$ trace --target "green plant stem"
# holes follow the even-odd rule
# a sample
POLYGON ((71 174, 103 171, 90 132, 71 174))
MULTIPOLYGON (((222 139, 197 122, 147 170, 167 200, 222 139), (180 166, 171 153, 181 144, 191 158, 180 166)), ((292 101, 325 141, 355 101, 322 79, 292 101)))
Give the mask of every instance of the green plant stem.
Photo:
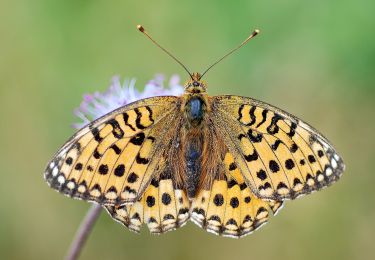
POLYGON ((81 252, 84 245, 95 223, 101 212, 102 207, 101 206, 97 204, 93 204, 90 208, 85 217, 81 223, 75 235, 74 239, 71 244, 68 252, 65 259, 68 260, 76 260, 81 252))

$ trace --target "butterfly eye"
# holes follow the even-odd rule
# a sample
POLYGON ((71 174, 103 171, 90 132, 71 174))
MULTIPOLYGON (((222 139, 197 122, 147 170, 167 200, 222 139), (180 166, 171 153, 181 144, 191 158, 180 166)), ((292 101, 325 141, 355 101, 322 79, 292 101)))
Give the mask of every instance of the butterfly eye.
POLYGON ((193 84, 193 86, 197 87, 198 85, 199 87, 199 83, 196 81, 194 81, 193 84))

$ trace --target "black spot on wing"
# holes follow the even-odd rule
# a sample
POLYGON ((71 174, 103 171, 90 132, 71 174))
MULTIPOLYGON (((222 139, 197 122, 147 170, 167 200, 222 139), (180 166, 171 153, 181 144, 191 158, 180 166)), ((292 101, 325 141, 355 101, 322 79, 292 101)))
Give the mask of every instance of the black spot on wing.
POLYGON ((246 203, 250 203, 251 199, 251 197, 250 196, 246 196, 244 199, 245 204, 246 203))
POLYGON ((135 183, 138 179, 139 177, 136 173, 132 172, 133 173, 130 173, 127 179, 128 182, 131 183, 135 183))
POLYGON ((107 165, 106 164, 102 164, 100 165, 98 170, 99 174, 104 175, 106 175, 108 173, 108 169, 109 170, 107 165))
POLYGON ((243 223, 249 222, 253 222, 253 221, 250 215, 246 215, 244 218, 243 223))
POLYGON ((113 186, 112 186, 106 191, 108 192, 112 192, 117 193, 117 189, 113 186))
POLYGON ((149 225, 151 223, 157 223, 156 219, 154 217, 150 217, 148 221, 149 225))
POLYGON ((110 148, 118 155, 121 153, 121 149, 115 144, 113 144, 113 146, 112 144, 110 148))
MULTIPOLYGON (((183 208, 179 209, 178 215, 179 213, 179 215, 188 213, 189 211, 189 209, 187 208, 183 208)), ((182 204, 182 203, 183 202, 179 203, 182 204)))
POLYGON ((238 111, 238 116, 239 116, 237 120, 240 121, 242 118, 242 111, 244 107, 244 104, 241 104, 238 111))
POLYGON ((232 218, 228 220, 225 225, 233 225, 237 226, 238 225, 235 219, 232 218))
POLYGON ((162 196, 162 202, 164 205, 168 205, 170 204, 172 200, 170 195, 167 193, 163 193, 162 196))
POLYGON ((232 199, 231 197, 230 204, 232 208, 237 208, 239 205, 239 201, 237 197, 233 197, 232 199))
POLYGON ((257 176, 260 180, 264 181, 263 180, 267 179, 267 175, 265 171, 262 169, 261 169, 257 172, 257 176))
POLYGON ((301 179, 295 178, 293 181, 293 186, 295 186, 299 184, 302 184, 300 180, 301 179))
POLYGON ((96 148, 93 153, 94 158, 97 159, 101 158, 102 155, 98 152, 97 148, 96 148))
POLYGON ((146 127, 141 124, 142 113, 140 112, 138 108, 135 108, 134 110, 137 116, 136 119, 136 126, 137 128, 142 130, 146 128, 146 127))
POLYGON ((150 184, 155 187, 158 188, 159 186, 159 181, 154 179, 153 178, 150 184))
POLYGON ((271 171, 271 172, 275 173, 279 171, 280 169, 280 168, 277 162, 273 160, 270 160, 269 163, 269 167, 271 171))
POLYGON ((147 139, 152 141, 153 143, 155 140, 156 139, 152 136, 148 136, 147 139))
POLYGON ((125 113, 124 111, 123 116, 124 122, 126 126, 128 126, 131 130, 136 131, 136 130, 129 122, 129 116, 126 111, 125 113))
POLYGON ((264 212, 268 212, 267 211, 264 207, 260 207, 257 211, 256 216, 257 216, 264 212))
POLYGON ((144 142, 145 136, 145 134, 141 132, 142 133, 139 133, 134 136, 130 139, 130 141, 132 144, 140 146, 144 142))
POLYGON ((260 185, 258 188, 260 189, 258 190, 266 190, 272 187, 270 183, 269 182, 265 182, 264 185, 260 185))
POLYGON ((111 119, 107 121, 108 122, 106 123, 111 125, 113 129, 112 128, 112 133, 115 137, 119 139, 123 137, 124 136, 124 132, 121 128, 117 120, 115 119, 111 119))
POLYGON ((308 155, 308 159, 310 163, 315 163, 316 161, 315 157, 312 155, 308 155))
POLYGON ((306 177, 306 182, 310 180, 310 179, 314 180, 314 179, 311 174, 307 174, 306 177))
POLYGON ((136 162, 139 164, 147 164, 149 161, 149 159, 141 157, 140 153, 138 153, 136 157, 136 162))
POLYGON ((290 148, 290 152, 295 153, 298 149, 298 147, 296 143, 293 143, 291 147, 290 148))
POLYGON ((278 191, 280 189, 288 189, 288 187, 284 182, 280 182, 277 186, 278 191))
POLYGON ((213 221, 221 222, 221 220, 219 216, 217 215, 213 215, 207 220, 215 220, 213 221))
POLYGON ((101 142, 103 139, 100 135, 100 134, 99 130, 95 127, 96 128, 92 128, 91 131, 92 134, 94 138, 97 142, 101 142))
POLYGON ((130 218, 138 220, 138 221, 142 221, 141 220, 140 216, 137 212, 130 218))
POLYGON ((81 149, 81 144, 78 142, 76 142, 72 147, 72 149, 77 149, 79 152, 81 149))
POLYGON ((248 155, 244 155, 246 161, 250 162, 258 159, 258 154, 256 150, 255 149, 253 153, 248 155))
POLYGON ((79 170, 78 171, 82 170, 83 166, 82 163, 77 163, 75 166, 75 170, 79 170))
POLYGON ((91 189, 92 190, 99 190, 97 191, 101 192, 101 188, 99 184, 95 184, 91 189))
POLYGON ((149 113, 149 119, 151 123, 152 121, 152 125, 154 123, 153 116, 152 118, 153 114, 153 113, 150 107, 149 106, 145 106, 145 108, 149 113))
POLYGON ((66 162, 67 165, 71 165, 73 161, 72 157, 68 157, 65 162, 66 162))
POLYGON ((262 112, 262 121, 257 124, 256 127, 257 128, 259 127, 266 121, 267 117, 268 110, 266 109, 265 108, 262 112))
POLYGON ((288 159, 285 161, 285 165, 286 169, 290 170, 294 168, 295 166, 294 161, 292 159, 288 159))
POLYGON ((222 206, 224 202, 224 199, 222 195, 220 194, 216 194, 213 199, 214 204, 217 206, 222 206))
POLYGON ((242 134, 239 134, 237 138, 240 140, 245 137, 247 136, 245 135, 241 133, 242 134))
POLYGON ((274 115, 271 120, 271 124, 267 127, 267 132, 270 134, 274 135, 274 134, 278 133, 279 130, 279 126, 277 124, 278 121, 282 119, 283 119, 283 117, 277 114, 274 114, 274 115))
POLYGON ((235 162, 232 162, 229 166, 229 170, 232 171, 238 168, 237 167, 237 166, 235 162))
POLYGON ((130 186, 125 186, 124 191, 134 194, 137 194, 137 191, 135 189, 131 189, 130 186))
POLYGON ((292 122, 290 128, 290 132, 288 134, 289 137, 293 137, 295 134, 295 129, 297 128, 297 124, 294 122, 292 122))
POLYGON ((238 184, 238 183, 233 179, 228 182, 227 183, 228 188, 232 188, 234 186, 238 184))
POLYGON ((125 167, 124 164, 120 164, 115 168, 114 173, 114 175, 118 177, 122 177, 123 176, 125 171, 125 167))
POLYGON ((264 136, 260 133, 255 133, 257 132, 253 133, 255 132, 251 129, 249 129, 247 133, 248 136, 251 141, 251 142, 256 143, 261 142, 263 137, 264 136))
POLYGON ((172 214, 166 214, 163 218, 164 222, 166 220, 172 219, 176 219, 175 218, 172 214))
POLYGON ((252 125, 256 122, 256 118, 255 114, 256 106, 252 106, 249 112, 249 113, 251 120, 248 124, 245 125, 250 126, 252 125))
POLYGON ((276 151, 281 143, 281 142, 278 138, 271 146, 272 150, 276 151))
POLYGON ((245 182, 243 182, 243 183, 239 185, 240 189, 241 190, 245 190, 243 189, 247 188, 247 186, 245 182))
POLYGON ((149 207, 153 207, 155 204, 155 197, 153 196, 147 196, 146 201, 147 206, 149 207))

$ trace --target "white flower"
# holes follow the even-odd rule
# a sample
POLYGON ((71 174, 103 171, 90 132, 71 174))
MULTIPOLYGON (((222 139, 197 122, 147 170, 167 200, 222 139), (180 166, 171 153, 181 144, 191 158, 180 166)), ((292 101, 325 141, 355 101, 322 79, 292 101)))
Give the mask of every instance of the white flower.
POLYGON ((142 99, 154 96, 164 96, 171 95, 175 96, 183 94, 183 88, 179 83, 179 76, 173 75, 170 80, 168 88, 164 88, 164 75, 158 74, 146 84, 144 91, 140 92, 135 88, 135 79, 128 80, 127 78, 122 85, 118 76, 112 78, 112 83, 106 91, 102 93, 97 91, 93 94, 85 94, 79 108, 75 109, 74 114, 80 118, 82 122, 73 124, 73 128, 80 129, 92 121, 120 107, 140 99, 142 99))

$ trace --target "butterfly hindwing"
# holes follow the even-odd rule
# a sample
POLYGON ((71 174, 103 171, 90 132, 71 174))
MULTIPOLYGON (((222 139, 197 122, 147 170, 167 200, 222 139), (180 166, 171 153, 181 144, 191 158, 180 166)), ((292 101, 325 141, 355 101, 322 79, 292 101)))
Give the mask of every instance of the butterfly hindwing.
POLYGON ((213 108, 212 117, 235 159, 235 164, 240 168, 245 180, 257 197, 273 200, 292 199, 297 197, 325 187, 338 180, 345 168, 342 160, 328 141, 312 127, 286 112, 265 103, 249 98, 234 96, 218 96, 213 98, 213 108))
POLYGON ((132 231, 139 232, 143 223, 146 223, 151 233, 158 234, 164 233, 182 226, 186 223, 189 218, 189 202, 185 191, 177 188, 172 179, 164 179, 156 180, 154 179, 148 187, 140 200, 133 204, 118 206, 105 206, 111 217, 127 227, 132 231))
POLYGON ((259 228, 268 221, 269 216, 269 212, 275 212, 282 206, 282 202, 271 201, 267 201, 257 198, 252 192, 248 186, 244 185, 240 185, 232 180, 215 180, 210 190, 202 189, 192 203, 191 210, 191 218, 194 223, 212 233, 219 235, 238 238, 249 234, 259 228))
POLYGON ((283 201, 267 201, 257 198, 245 182, 244 178, 240 170, 236 164, 233 156, 230 152, 226 152, 224 159, 224 175, 218 179, 214 180, 212 184, 209 188, 203 188, 192 202, 191 211, 191 219, 199 226, 215 234, 235 238, 242 237, 253 232, 268 221, 270 211, 274 215, 283 206, 283 201))
POLYGON ((69 196, 109 205, 116 205, 136 201, 140 196, 147 186, 155 172, 165 145, 164 135, 169 128, 165 126, 173 121, 176 116, 176 97, 155 97, 138 101, 118 109, 100 118, 77 132, 57 153, 48 165, 45 172, 45 178, 51 187, 69 196))

